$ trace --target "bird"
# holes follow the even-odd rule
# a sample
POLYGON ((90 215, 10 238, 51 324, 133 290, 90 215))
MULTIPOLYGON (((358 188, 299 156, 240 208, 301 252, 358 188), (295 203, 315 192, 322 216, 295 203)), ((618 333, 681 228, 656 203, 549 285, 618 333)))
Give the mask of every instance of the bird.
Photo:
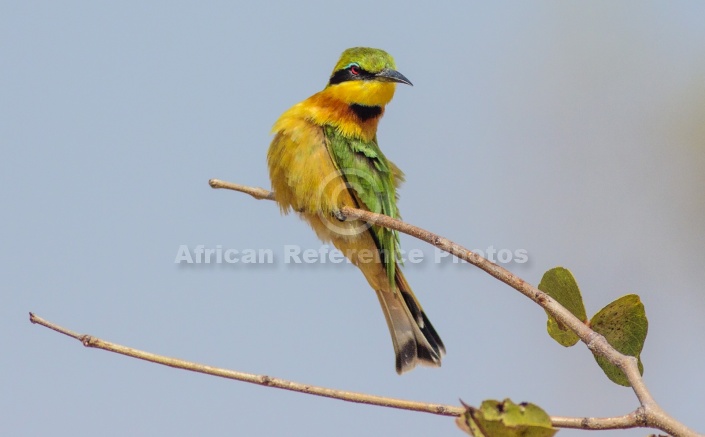
POLYGON ((272 128, 273 139, 267 154, 268 168, 275 199, 283 215, 294 211, 310 225, 321 240, 331 243, 361 271, 378 298, 390 332, 395 353, 395 367, 398 375, 411 370, 419 364, 439 368, 446 348, 426 315, 399 267, 401 261, 399 232, 354 219, 349 219, 340 211, 344 207, 358 208, 399 218, 397 189, 404 180, 403 172, 386 157, 379 147, 377 139, 378 124, 395 92, 396 84, 413 85, 404 75, 397 71, 393 57, 383 50, 365 47, 352 47, 342 53, 324 89, 295 105, 283 113, 272 128))

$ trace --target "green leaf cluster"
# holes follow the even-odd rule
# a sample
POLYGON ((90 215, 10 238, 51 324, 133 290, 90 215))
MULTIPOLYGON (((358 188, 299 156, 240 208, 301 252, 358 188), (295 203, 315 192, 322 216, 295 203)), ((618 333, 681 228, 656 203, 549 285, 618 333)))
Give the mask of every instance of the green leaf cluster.
MULTIPOLYGON (((644 307, 638 295, 631 294, 621 297, 603 308, 588 321, 581 293, 576 281, 570 271, 562 267, 557 267, 545 272, 538 288, 548 294, 596 332, 604 336, 609 343, 617 350, 623 354, 637 357, 639 369, 643 375, 643 365, 640 356, 647 335, 648 325, 644 307)), ((560 344, 566 347, 573 346, 579 339, 576 334, 571 331, 548 314, 547 330, 550 336, 560 344)), ((621 371, 614 365, 608 362, 605 358, 595 355, 595 359, 609 379, 620 385, 629 386, 629 382, 621 371)))
POLYGON ((549 415, 538 406, 528 403, 515 404, 509 398, 501 402, 494 400, 484 400, 479 409, 466 405, 466 412, 457 418, 456 422, 462 430, 475 437, 552 437, 558 430, 553 427, 549 415))

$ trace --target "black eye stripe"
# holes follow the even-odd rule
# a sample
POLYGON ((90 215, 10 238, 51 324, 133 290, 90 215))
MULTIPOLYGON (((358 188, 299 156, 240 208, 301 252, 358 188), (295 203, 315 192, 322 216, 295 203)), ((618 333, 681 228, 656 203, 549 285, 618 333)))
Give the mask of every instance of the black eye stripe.
POLYGON ((358 80, 372 80, 375 76, 374 74, 369 72, 358 66, 353 65, 349 67, 344 69, 338 70, 332 75, 329 81, 329 85, 333 85, 347 81, 358 80), (353 69, 357 70, 357 74, 353 74, 353 69))

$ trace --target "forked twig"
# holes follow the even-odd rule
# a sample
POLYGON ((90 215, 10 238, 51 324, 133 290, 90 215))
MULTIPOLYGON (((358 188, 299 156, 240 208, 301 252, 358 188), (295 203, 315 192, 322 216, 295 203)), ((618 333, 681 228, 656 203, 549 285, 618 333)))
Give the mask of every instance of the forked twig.
MULTIPOLYGON (((640 403, 640 407, 634 412, 635 426, 643 426, 656 428, 673 435, 693 436, 697 434, 665 412, 652 397, 643 380, 635 357, 622 354, 611 346, 603 336, 595 332, 550 296, 504 268, 444 237, 394 218, 364 210, 346 207, 341 210, 346 217, 360 219, 373 224, 396 230, 426 242, 475 266, 518 291, 541 306, 560 323, 566 326, 578 336, 594 354, 601 356, 617 367, 624 373, 640 403)), ((247 193, 258 199, 274 200, 276 194, 265 189, 234 184, 216 179, 210 179, 209 184, 212 188, 227 189, 247 193)))
MULTIPOLYGON (((621 429, 643 427, 655 428, 675 436, 695 436, 699 435, 663 411, 651 396, 638 370, 636 358, 622 354, 613 348, 602 335, 595 332, 548 295, 502 267, 441 236, 393 218, 363 210, 345 207, 341 212, 348 218, 356 218, 401 232, 427 242, 479 268, 520 292, 541 306, 558 321, 573 331, 592 352, 607 359, 625 374, 641 405, 633 412, 623 416, 603 418, 550 417, 554 427, 592 430, 621 429)), ((59 326, 30 313, 30 321, 81 341, 84 346, 101 349, 168 366, 250 383, 352 402, 450 416, 458 416, 465 412, 465 408, 447 405, 410 401, 308 385, 263 375, 258 375, 210 366, 158 355, 109 342, 87 335, 79 334, 59 326)), ((234 190, 248 194, 257 199, 275 200, 274 193, 262 188, 246 186, 212 179, 208 182, 211 187, 234 190)))

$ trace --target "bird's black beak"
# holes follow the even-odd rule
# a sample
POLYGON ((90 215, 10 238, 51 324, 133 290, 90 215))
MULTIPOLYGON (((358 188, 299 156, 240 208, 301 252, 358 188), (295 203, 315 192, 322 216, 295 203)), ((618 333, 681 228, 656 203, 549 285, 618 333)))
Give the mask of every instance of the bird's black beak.
POLYGON ((378 73, 374 75, 377 80, 381 81, 392 82, 396 82, 405 84, 413 86, 413 85, 404 75, 397 71, 389 68, 385 68, 378 73))

